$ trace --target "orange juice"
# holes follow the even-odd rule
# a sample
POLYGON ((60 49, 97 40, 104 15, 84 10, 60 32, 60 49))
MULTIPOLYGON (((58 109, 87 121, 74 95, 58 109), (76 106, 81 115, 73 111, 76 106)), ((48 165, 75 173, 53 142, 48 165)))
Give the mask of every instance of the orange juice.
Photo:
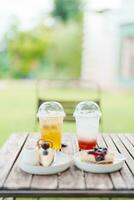
POLYGON ((61 147, 62 131, 62 119, 61 121, 58 117, 57 119, 53 118, 49 118, 49 119, 40 120, 40 125, 41 135, 41 139, 44 141, 48 141, 52 146, 55 150, 59 150, 61 147))

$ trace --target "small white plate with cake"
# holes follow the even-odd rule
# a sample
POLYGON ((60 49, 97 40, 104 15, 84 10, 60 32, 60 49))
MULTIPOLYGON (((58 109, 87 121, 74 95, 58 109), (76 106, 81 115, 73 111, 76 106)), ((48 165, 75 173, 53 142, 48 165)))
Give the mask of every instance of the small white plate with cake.
POLYGON ((79 152, 74 155, 74 163, 76 167, 84 171, 94 173, 109 173, 117 171, 121 169, 125 161, 125 157, 121 154, 119 153, 115 154, 111 152, 110 153, 106 147, 99 147, 89 150, 84 150, 79 152))
POLYGON ((55 149, 50 148, 49 144, 45 143, 44 144, 40 146, 40 148, 37 146, 30 146, 28 145, 24 148, 20 159, 19 166, 21 169, 22 170, 28 173, 38 175, 47 175, 56 174, 64 171, 70 167, 72 161, 68 154, 58 151, 53 150, 55 149))

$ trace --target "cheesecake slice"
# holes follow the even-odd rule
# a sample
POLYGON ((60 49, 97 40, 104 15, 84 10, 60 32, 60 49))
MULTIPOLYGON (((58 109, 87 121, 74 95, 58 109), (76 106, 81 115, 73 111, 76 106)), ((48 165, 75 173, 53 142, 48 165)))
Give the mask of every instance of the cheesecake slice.
POLYGON ((114 160, 114 154, 110 152, 108 152, 108 149, 104 147, 97 147, 99 148, 95 148, 87 151, 81 151, 80 153, 80 157, 81 161, 89 163, 102 164, 112 164, 114 160))

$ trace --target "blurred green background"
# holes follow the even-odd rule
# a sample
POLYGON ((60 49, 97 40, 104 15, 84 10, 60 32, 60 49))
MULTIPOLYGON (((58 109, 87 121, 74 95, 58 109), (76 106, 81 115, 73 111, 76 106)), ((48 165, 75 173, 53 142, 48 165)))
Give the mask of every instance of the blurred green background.
MULTIPOLYGON (((2 44, 0 50, 0 130, 0 146, 12 132, 33 131, 37 131, 38 129, 36 122, 36 79, 59 78, 75 78, 79 79, 81 74, 81 66, 83 31, 83 12, 81 8, 81 0, 54 0, 53 3, 54 7, 47 15, 42 13, 35 24, 30 29, 22 29, 20 26, 20 21, 16 16, 12 16, 7 29, 3 35, 0 43, 2 44)), ((134 132, 134 125, 133 121, 134 117, 134 94, 132 88, 128 90, 123 88, 111 89, 106 89, 102 88, 101 100, 102 104, 102 130, 105 132, 134 132)), ((76 92, 70 89, 67 94, 71 98, 83 96, 86 100, 88 93, 80 90, 76 92)), ((53 93, 48 92, 48 97, 54 99, 58 96, 61 95, 62 98, 66 98, 65 94, 67 90, 64 90, 62 94, 59 93, 57 88, 53 93)), ((64 131, 75 132, 75 124, 64 123, 64 131)))
POLYGON ((81 56, 82 32, 82 12, 79 7, 80 5, 80 0, 69 1, 63 0, 54 0, 54 9, 48 14, 40 14, 40 17, 37 23, 31 28, 27 30, 21 28, 20 23, 18 18, 12 15, 7 31, 5 32, 1 41, 3 45, 2 45, 0 57, 0 78, 60 78, 60 77, 79 78, 80 74, 81 56))
MULTIPOLYGON (((62 78, 79 78, 80 76, 82 32, 82 12, 80 9, 80 0, 70 0, 69 3, 64 0, 53 0, 53 9, 48 13, 40 13, 35 25, 27 29, 22 29, 20 20, 17 16, 11 15, 7 29, 2 36, 0 54, 0 109, 0 144, 2 144, 13 131, 37 131, 36 116, 36 97, 35 95, 36 79, 45 78, 57 79, 62 78)), ((68 123, 64 129, 69 131, 68 123)), ((74 130, 74 125, 71 125, 73 132, 74 130)), ((56 98, 53 95, 52 98, 56 98)))
MULTIPOLYGON (((3 81, 1 85, 0 94, 0 114, 1 112, 0 119, 0 144, 2 144, 9 135, 13 132, 18 132, 29 131, 29 132, 38 130, 36 119, 36 111, 37 106, 36 95, 36 81, 10 80, 8 81, 3 81)), ((134 123, 133 121, 134 117, 134 113, 132 109, 134 100, 134 93, 127 91, 116 91, 112 92, 102 92, 102 127, 104 132, 115 132, 113 133, 119 132, 123 133, 134 132, 134 123)), ((66 98, 66 89, 61 93, 56 89, 52 94, 50 91, 46 91, 46 97, 54 99, 58 97, 66 98)), ((90 95, 85 91, 78 90, 74 95, 74 90, 67 91, 68 96, 73 99, 75 94, 75 97, 83 96, 85 99, 90 95)), ((75 124, 65 123, 64 126, 64 131, 71 132, 75 132, 75 124)))

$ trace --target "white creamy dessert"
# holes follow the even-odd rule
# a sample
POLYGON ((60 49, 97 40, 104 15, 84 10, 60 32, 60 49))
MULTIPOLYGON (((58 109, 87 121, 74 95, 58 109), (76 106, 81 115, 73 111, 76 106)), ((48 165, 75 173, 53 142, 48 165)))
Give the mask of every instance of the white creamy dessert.
POLYGON ((39 150, 39 157, 40 163, 41 165, 46 167, 50 166, 53 162, 55 157, 55 150, 51 148, 50 148, 48 143, 44 143, 40 149, 39 150))

